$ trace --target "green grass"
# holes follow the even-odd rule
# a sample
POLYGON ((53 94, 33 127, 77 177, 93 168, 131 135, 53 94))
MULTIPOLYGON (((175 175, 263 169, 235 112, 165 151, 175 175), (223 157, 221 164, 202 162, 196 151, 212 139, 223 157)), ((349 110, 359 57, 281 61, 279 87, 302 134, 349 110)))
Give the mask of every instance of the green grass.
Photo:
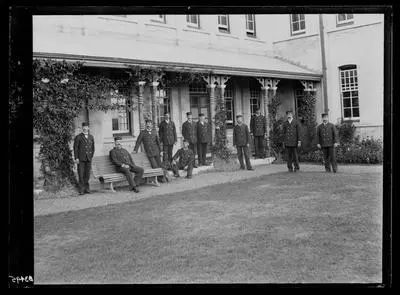
POLYGON ((381 253, 382 218, 381 173, 373 172, 328 174, 316 172, 295 173, 278 173, 236 183, 212 186, 196 191, 188 191, 172 195, 157 196, 133 202, 39 217, 35 218, 35 283, 275 283, 381 283, 381 253))

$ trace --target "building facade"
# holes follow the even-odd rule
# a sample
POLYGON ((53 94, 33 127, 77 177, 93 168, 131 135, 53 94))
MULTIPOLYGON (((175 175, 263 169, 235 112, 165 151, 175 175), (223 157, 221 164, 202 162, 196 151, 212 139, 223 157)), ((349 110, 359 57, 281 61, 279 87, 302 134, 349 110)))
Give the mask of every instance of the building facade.
POLYGON ((268 18, 275 26, 273 41, 273 50, 276 55, 305 65, 314 70, 322 72, 323 64, 321 55, 325 54, 326 80, 326 90, 330 119, 335 123, 342 120, 351 120, 357 128, 357 132, 361 137, 372 136, 376 138, 382 138, 383 134, 384 68, 384 14, 326 14, 322 15, 312 14, 298 14, 296 15, 272 15, 268 18), (321 44, 321 25, 324 44, 324 53, 321 44))
POLYGON ((87 69, 107 73, 117 73, 132 65, 147 68, 162 68, 166 77, 174 73, 193 72, 202 74, 201 82, 179 85, 170 85, 160 82, 165 80, 156 78, 152 81, 141 81, 127 92, 121 90, 116 96, 123 105, 130 100, 122 94, 129 95, 138 108, 133 111, 97 112, 85 112, 76 121, 76 133, 80 132, 80 122, 89 120, 96 144, 96 155, 105 155, 112 148, 114 135, 121 135, 126 148, 132 151, 139 133, 144 127, 144 119, 150 118, 160 123, 165 112, 169 112, 177 127, 179 142, 175 149, 179 148, 182 140, 181 127, 186 118, 186 112, 191 111, 196 120, 198 113, 203 112, 215 128, 213 120, 216 96, 224 96, 227 113, 228 146, 232 146, 232 129, 237 114, 243 114, 245 122, 249 124, 251 116, 259 106, 268 117, 268 101, 276 94, 281 102, 276 117, 282 117, 287 109, 296 110, 305 91, 313 91, 317 98, 315 109, 319 123, 321 113, 328 109, 331 121, 348 120, 354 121, 360 133, 382 137, 383 121, 383 15, 322 15, 326 68, 326 89, 322 89, 323 71, 320 23, 319 15, 236 15, 103 15, 61 16, 35 16, 33 20, 33 58, 48 58, 71 61, 82 61, 87 69))

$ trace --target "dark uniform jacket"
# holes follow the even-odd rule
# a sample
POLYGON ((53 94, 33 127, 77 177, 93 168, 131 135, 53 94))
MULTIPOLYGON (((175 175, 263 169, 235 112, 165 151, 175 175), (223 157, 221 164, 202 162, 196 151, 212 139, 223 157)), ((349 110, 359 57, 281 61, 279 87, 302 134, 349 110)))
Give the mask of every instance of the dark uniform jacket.
POLYGON ((211 142, 211 135, 209 131, 209 127, 207 122, 206 124, 205 121, 202 125, 200 122, 201 121, 197 122, 197 142, 200 143, 207 143, 211 142))
POLYGON ((172 160, 176 161, 179 157, 179 160, 178 165, 183 167, 188 165, 191 163, 193 163, 195 157, 193 151, 190 149, 185 150, 182 148, 178 150, 173 157, 172 160))
POLYGON ((159 127, 159 137, 161 142, 165 145, 174 145, 177 141, 177 136, 175 124, 170 120, 168 124, 165 120, 163 121, 162 121, 159 127))
POLYGON ((88 133, 88 137, 87 140, 85 136, 82 132, 75 137, 74 144, 74 157, 75 159, 79 159, 79 161, 91 161, 94 153, 95 151, 94 139, 92 135, 88 133))
POLYGON ((139 135, 135 145, 134 151, 138 151, 139 147, 143 141, 144 148, 146 153, 148 157, 153 157, 159 155, 160 155, 160 149, 161 151, 159 138, 156 130, 154 128, 150 133, 146 130, 142 130, 139 135))
POLYGON ((248 126, 245 124, 240 124, 242 125, 237 124, 234 128, 233 135, 233 145, 236 146, 246 146, 248 143, 249 145, 250 138, 248 126))
POLYGON ((266 131, 265 128, 266 124, 266 120, 265 116, 261 115, 259 116, 253 115, 250 121, 250 129, 254 136, 262 136, 264 135, 266 131))
POLYGON ((111 160, 117 167, 121 167, 122 164, 127 164, 131 166, 135 166, 134 162, 131 155, 126 149, 122 148, 115 148, 115 147, 110 151, 109 155, 111 160))
POLYGON ((325 126, 322 122, 317 128, 317 143, 321 145, 321 147, 329 147, 333 146, 333 144, 338 142, 338 136, 336 127, 331 123, 328 122, 325 126))
POLYGON ((185 139, 191 144, 197 143, 197 124, 194 122, 193 121, 190 123, 187 121, 183 123, 182 128, 182 134, 184 138, 185 139))
POLYGON ((295 147, 298 145, 298 141, 300 141, 300 125, 297 120, 293 119, 291 123, 289 123, 287 119, 283 124, 284 144, 289 147, 295 147))

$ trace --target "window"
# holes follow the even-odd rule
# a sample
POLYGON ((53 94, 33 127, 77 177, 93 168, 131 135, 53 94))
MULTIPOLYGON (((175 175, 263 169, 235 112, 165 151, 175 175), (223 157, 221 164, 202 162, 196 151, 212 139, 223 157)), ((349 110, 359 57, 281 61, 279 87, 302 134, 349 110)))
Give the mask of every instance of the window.
POLYGON ((305 33, 305 18, 304 14, 291 14, 291 35, 293 35, 305 33))
POLYGON ((152 16, 151 22, 152 21, 164 23, 166 23, 166 15, 162 14, 160 15, 156 15, 152 16))
POLYGON ((228 32, 228 34, 230 30, 229 27, 229 16, 227 15, 218 15, 218 27, 219 31, 224 32, 228 32))
POLYGON ((229 127, 233 127, 234 123, 234 106, 233 89, 231 85, 229 83, 225 89, 224 96, 225 100, 226 120, 227 126, 229 127))
POLYGON ((190 111, 192 112, 192 116, 193 120, 198 120, 198 116, 200 112, 205 114, 205 118, 210 118, 210 106, 209 95, 205 83, 192 83, 194 84, 189 84, 190 106, 190 111))
POLYGON ((170 113, 171 111, 170 88, 166 87, 162 88, 158 88, 156 95, 156 99, 157 99, 159 103, 158 114, 158 124, 162 122, 164 119, 164 114, 166 113, 170 113))
POLYGON ((345 24, 347 25, 350 24, 354 23, 354 15, 352 14, 337 14, 337 25, 339 26, 345 24))
POLYGON ((251 116, 255 114, 257 109, 261 107, 261 87, 258 82, 253 82, 253 80, 251 80, 250 87, 250 108, 251 116))
POLYGON ((301 119, 302 115, 303 116, 302 112, 306 106, 304 99, 305 93, 304 94, 304 89, 295 89, 295 115, 297 119, 301 119))
POLYGON ((199 19, 199 15, 188 15, 186 16, 187 20, 188 26, 191 27, 199 29, 200 27, 199 19))
POLYGON ((117 91, 111 93, 111 104, 118 104, 120 107, 116 110, 112 111, 112 130, 113 134, 117 134, 130 133, 131 131, 131 121, 129 108, 130 106, 130 101, 127 96, 121 94, 117 91))
POLYGON ((247 14, 245 15, 246 19, 246 33, 248 37, 254 37, 256 36, 255 21, 255 15, 253 14, 247 14))
POLYGON ((343 119, 347 120, 358 119, 360 118, 359 101, 358 84, 357 67, 354 65, 350 65, 346 66, 339 67, 340 76, 341 96, 342 111, 343 119))

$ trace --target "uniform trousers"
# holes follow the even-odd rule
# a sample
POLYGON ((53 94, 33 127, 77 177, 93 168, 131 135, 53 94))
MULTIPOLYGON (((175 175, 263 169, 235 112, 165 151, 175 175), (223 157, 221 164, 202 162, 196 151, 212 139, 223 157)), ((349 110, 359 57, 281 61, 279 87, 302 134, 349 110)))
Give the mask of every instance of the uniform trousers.
POLYGON ((254 136, 254 140, 255 154, 256 157, 265 157, 264 142, 264 137, 263 135, 261 136, 254 136))
POLYGON ((167 168, 168 167, 172 159, 173 147, 173 145, 163 145, 163 162, 167 168))
POLYGON ((293 169, 293 162, 294 164, 294 168, 297 170, 299 170, 299 164, 298 157, 297 146, 292 147, 290 146, 286 146, 287 156, 287 166, 290 171, 294 170, 293 169))
POLYGON ((245 169, 245 165, 243 160, 243 156, 244 156, 247 169, 251 169, 252 167, 250 162, 249 153, 249 149, 247 145, 245 146, 236 146, 237 150, 237 154, 241 169, 245 169))
POLYGON ((187 166, 187 176, 192 176, 193 166, 193 161, 189 161, 185 163, 176 163, 171 166, 174 174, 177 175, 179 174, 179 170, 182 170, 186 168, 187 166))
POLYGON ((79 161, 79 162, 77 165, 78 174, 79 182, 79 192, 89 191, 89 181, 91 169, 91 161, 79 161))
POLYGON ((132 189, 138 185, 140 184, 144 171, 144 169, 138 166, 132 165, 128 165, 131 167, 129 168, 125 168, 119 167, 118 170, 119 172, 123 173, 126 177, 130 187, 130 189, 132 189), (131 172, 135 173, 135 177, 133 179, 131 172))
POLYGON ((198 157, 199 165, 206 165, 206 159, 207 147, 208 143, 198 143, 198 157))
POLYGON ((329 146, 331 147, 322 147, 323 155, 324 153, 324 158, 325 170, 330 173, 332 165, 332 168, 333 172, 336 172, 337 170, 336 151, 336 150, 334 146, 329 146))
MULTIPOLYGON (((194 155, 198 154, 197 153, 197 143, 189 143, 189 149, 191 149, 192 150, 194 155)), ((195 156, 193 159, 193 163, 195 166, 195 156)), ((199 163, 200 165, 200 162, 199 163)))

